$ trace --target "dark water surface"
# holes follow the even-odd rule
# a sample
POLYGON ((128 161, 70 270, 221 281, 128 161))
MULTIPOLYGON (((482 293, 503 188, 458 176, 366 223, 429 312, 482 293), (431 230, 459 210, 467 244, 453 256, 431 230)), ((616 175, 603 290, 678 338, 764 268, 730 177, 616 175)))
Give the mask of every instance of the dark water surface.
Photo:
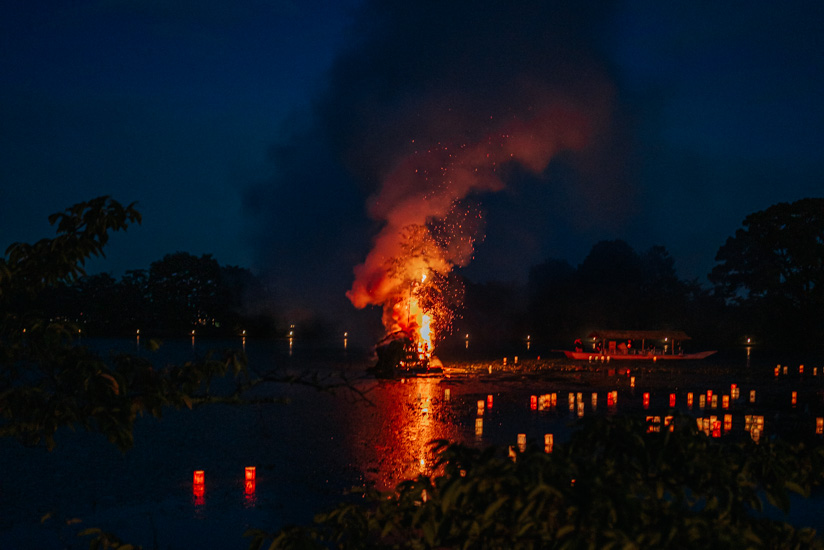
MULTIPOLYGON (((677 409, 696 417, 732 415, 733 432, 743 433, 745 415, 764 415, 764 438, 783 431, 794 437, 815 437, 816 418, 823 416, 824 360, 813 357, 777 358, 739 351, 690 364, 599 363, 579 365, 557 358, 522 357, 518 369, 503 369, 501 359, 487 362, 447 362, 447 377, 378 381, 361 376, 369 361, 364 354, 337 346, 304 348, 284 342, 248 342, 246 349, 252 367, 275 372, 318 372, 330 381, 343 372, 362 395, 344 389, 331 393, 296 385, 270 385, 263 393, 289 399, 289 404, 264 404, 240 407, 216 405, 165 413, 163 419, 141 418, 136 425, 134 449, 122 454, 100 435, 67 431, 59 433, 55 451, 26 448, 11 440, 0 440, 0 549, 88 548, 88 542, 76 536, 85 527, 99 527, 147 549, 248 548, 242 532, 249 527, 273 530, 289 522, 309 522, 313 514, 340 501, 347 488, 372 483, 388 488, 403 479, 428 471, 432 458, 428 443, 435 438, 475 444, 516 444, 519 434, 525 434, 529 444, 542 444, 548 432, 560 443, 569 435, 569 422, 582 414, 664 414, 674 392, 677 409), (719 398, 717 409, 699 408, 698 396, 712 390, 719 398), (721 397, 730 394, 731 384, 736 384, 741 396, 723 411, 721 397), (193 471, 205 470, 203 495, 193 490, 193 471), (545 408, 531 398, 556 393, 557 406, 545 408), (244 484, 244 467, 256 466, 256 482, 252 488, 244 484), (618 405, 608 406, 608 392, 618 391, 618 405), (694 405, 687 407, 687 394, 693 393, 694 405), (750 403, 750 390, 756 389, 756 402, 750 403), (650 404, 645 409, 643 394, 648 392, 650 404), (796 405, 791 404, 791 392, 797 392, 796 405)), ((239 346, 239 342, 178 342, 168 342, 156 356, 160 363, 186 361, 212 347, 239 346)), ((824 529, 821 495, 807 501, 796 500, 791 521, 824 529)), ((92 345, 148 354, 133 341, 91 342, 92 345)))

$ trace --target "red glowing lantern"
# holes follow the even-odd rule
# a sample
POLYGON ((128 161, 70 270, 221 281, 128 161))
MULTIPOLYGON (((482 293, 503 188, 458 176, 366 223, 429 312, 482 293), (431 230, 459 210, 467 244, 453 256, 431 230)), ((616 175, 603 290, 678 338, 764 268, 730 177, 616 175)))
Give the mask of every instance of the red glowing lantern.
POLYGON ((793 391, 791 395, 791 403, 794 407, 797 403, 797 392, 795 391, 793 391))
POLYGON ((545 439, 544 437, 545 445, 545 452, 547 453, 551 453, 553 449, 554 443, 554 435, 550 433, 549 434, 545 434, 545 439))
POLYGON ((530 400, 530 409, 533 410, 537 410, 537 396, 535 395, 531 395, 530 400))
POLYGON ((256 467, 254 466, 249 466, 245 468, 245 480, 248 481, 255 481, 256 477, 256 467))
POLYGON ((245 493, 248 497, 248 495, 252 495, 255 493, 256 487, 256 480, 254 479, 247 479, 245 482, 245 493))
POLYGON ((669 406, 671 407, 675 407, 676 399, 676 395, 675 393, 671 393, 669 397, 669 406))
POLYGON ((643 405, 645 409, 649 407, 650 401, 650 394, 646 392, 643 395, 643 405))
POLYGON ((493 396, 494 395, 490 394, 487 397, 487 407, 490 409, 492 409, 493 405, 493 396))
POLYGON ((694 397, 692 392, 691 392, 687 394, 687 406, 690 408, 692 408, 694 403, 694 397))
POLYGON ((610 391, 607 395, 607 405, 610 407, 614 406, 613 393, 611 392, 610 391))
POLYGON ((204 485, 205 479, 205 472, 202 470, 195 470, 193 476, 193 484, 197 486, 198 485, 204 485))

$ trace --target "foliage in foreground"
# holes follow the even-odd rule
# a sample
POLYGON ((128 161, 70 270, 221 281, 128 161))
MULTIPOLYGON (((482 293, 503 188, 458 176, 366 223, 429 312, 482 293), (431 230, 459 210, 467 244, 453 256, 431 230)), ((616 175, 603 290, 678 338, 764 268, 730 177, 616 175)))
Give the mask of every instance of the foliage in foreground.
POLYGON ((217 398, 209 393, 211 381, 233 371, 236 375, 246 372, 245 358, 239 353, 229 353, 215 358, 209 357, 157 370, 149 360, 130 354, 121 354, 107 359, 76 343, 81 329, 67 320, 46 317, 36 306, 38 299, 60 284, 75 281, 84 275, 83 265, 91 256, 101 256, 110 232, 126 230, 129 224, 141 221, 133 205, 125 207, 108 197, 99 197, 50 216, 50 222, 57 225, 57 237, 32 244, 14 243, 0 261, 0 437, 14 437, 26 445, 44 444, 51 449, 55 444, 54 433, 61 427, 79 427, 102 433, 123 451, 133 444, 133 426, 137 415, 145 413, 160 417, 165 406, 182 407, 219 399, 236 399, 251 382, 245 379, 234 393, 217 398))
POLYGON ((512 460, 501 448, 480 450, 437 442, 440 475, 402 482, 389 494, 368 490, 359 501, 341 504, 331 512, 318 515, 311 526, 289 526, 274 534, 252 529, 245 534, 252 539, 250 549, 381 548, 417 549, 432 548, 700 548, 824 548, 824 544, 812 529, 799 529, 761 514, 766 504, 785 512, 789 509, 789 491, 809 496, 810 488, 821 480, 824 448, 793 447, 778 441, 719 442, 703 435, 689 418, 678 417, 673 431, 647 433, 643 422, 626 418, 592 419, 564 445, 556 446, 552 455, 533 447, 512 460))

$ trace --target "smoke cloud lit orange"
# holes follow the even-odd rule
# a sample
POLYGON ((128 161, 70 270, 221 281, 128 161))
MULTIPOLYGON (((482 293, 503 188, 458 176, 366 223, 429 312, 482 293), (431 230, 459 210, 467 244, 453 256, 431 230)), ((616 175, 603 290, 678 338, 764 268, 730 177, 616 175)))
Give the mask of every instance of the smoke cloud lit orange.
POLYGON ((483 237, 481 215, 466 208, 466 198, 504 190, 506 164, 517 163, 534 174, 541 174, 559 151, 581 149, 587 145, 593 122, 582 110, 565 104, 552 104, 527 119, 511 119, 491 128, 487 136, 473 143, 448 144, 440 143, 418 149, 398 162, 369 201, 368 214, 383 224, 366 259, 354 268, 355 280, 347 296, 356 308, 374 305, 383 307, 383 322, 388 334, 403 331, 416 342, 422 341, 421 330, 425 322, 433 341, 446 327, 438 326, 440 317, 430 299, 428 306, 421 306, 419 297, 457 266, 465 266, 472 258, 476 245, 483 237))

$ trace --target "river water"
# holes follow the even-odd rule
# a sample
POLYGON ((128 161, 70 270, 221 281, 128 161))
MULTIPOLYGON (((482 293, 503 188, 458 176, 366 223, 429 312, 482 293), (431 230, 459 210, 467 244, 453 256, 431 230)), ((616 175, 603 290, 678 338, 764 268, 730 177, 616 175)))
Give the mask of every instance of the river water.
MULTIPOLYGON (((211 405, 189 410, 168 410, 161 419, 141 418, 136 425, 134 449, 122 454, 98 434, 59 431, 55 451, 26 448, 11 440, 0 440, 0 549, 88 548, 88 542, 76 533, 95 526, 148 549, 248 548, 242 533, 248 528, 274 530, 287 523, 310 521, 314 513, 339 503, 348 488, 373 484, 386 489, 399 481, 428 471, 432 461, 429 442, 439 438, 475 445, 516 445, 521 433, 529 444, 543 445, 547 433, 559 444, 568 436, 573 419, 594 414, 664 415, 674 397, 676 409, 699 418, 717 417, 722 431, 744 432, 747 415, 765 418, 759 437, 770 437, 780 432, 815 437, 816 419, 823 416, 824 358, 798 357, 779 359, 751 350, 739 350, 697 363, 682 364, 607 362, 576 364, 553 356, 540 359, 534 352, 506 359, 448 361, 445 376, 380 382, 362 375, 370 359, 363 353, 335 344, 325 346, 251 341, 245 346, 252 368, 280 374, 317 373, 323 385, 346 378, 356 391, 341 389, 331 392, 300 385, 270 384, 259 393, 289 401, 245 406, 211 405), (255 482, 246 484, 243 470, 255 466, 255 482), (203 487, 193 485, 193 471, 204 471, 203 487), (707 393, 712 392, 718 401, 714 409, 707 393), (724 395, 730 398, 729 409, 724 409, 724 395), (722 421, 730 414, 729 431, 722 421)), ((240 342, 189 342, 167 342, 158 354, 150 354, 135 341, 91 342, 93 347, 143 353, 160 364, 189 360, 211 348, 240 347, 240 342)), ((794 500, 793 523, 824 529, 821 494, 807 501, 794 500)))

